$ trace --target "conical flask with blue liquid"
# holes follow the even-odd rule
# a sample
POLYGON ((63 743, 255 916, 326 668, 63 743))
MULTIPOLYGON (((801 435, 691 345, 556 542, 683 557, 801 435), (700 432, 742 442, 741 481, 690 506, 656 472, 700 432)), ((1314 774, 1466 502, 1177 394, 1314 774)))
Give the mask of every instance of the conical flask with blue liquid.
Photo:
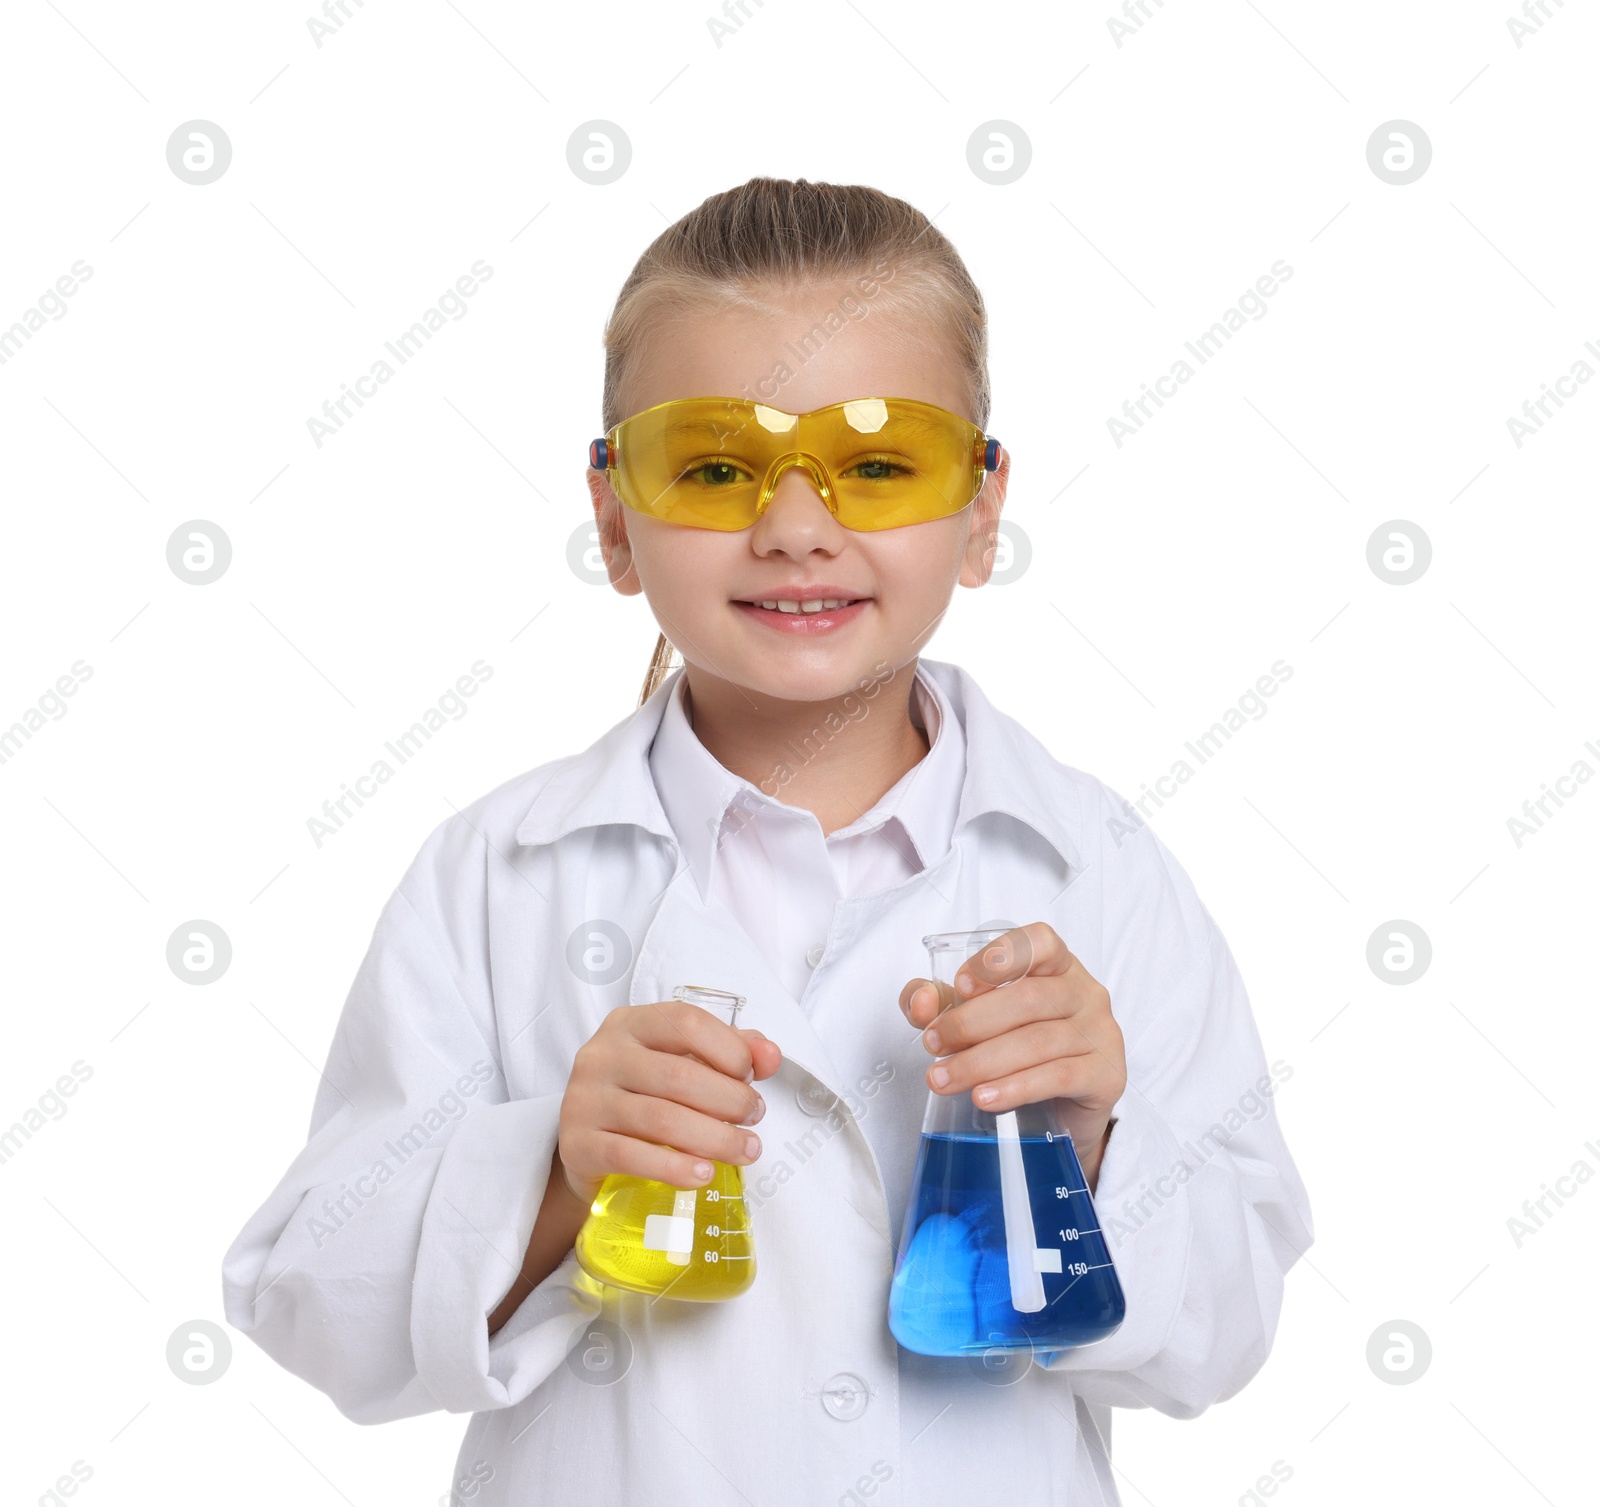
MULTIPOLYGON (((898 1343, 910 1351, 933 1356, 983 1356, 992 1350, 1050 1352, 1096 1343, 1116 1331, 1125 1316, 1124 1297, 1066 1121, 1064 1099, 1040 1101, 996 1114, 978 1109, 968 1092, 941 1094, 930 1090, 890 1291, 889 1326, 898 1343)), ((941 996, 941 1011, 959 1001, 953 982, 960 965, 1007 931, 1004 927, 926 936, 932 981, 941 996)))

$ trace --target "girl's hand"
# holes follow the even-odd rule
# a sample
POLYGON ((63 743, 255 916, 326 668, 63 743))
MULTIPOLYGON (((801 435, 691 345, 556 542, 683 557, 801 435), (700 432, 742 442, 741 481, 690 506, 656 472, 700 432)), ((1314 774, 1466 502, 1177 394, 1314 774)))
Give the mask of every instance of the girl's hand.
POLYGON ((685 1189, 704 1186, 711 1179, 711 1160, 733 1165, 752 1163, 760 1154, 760 1139, 740 1126, 760 1121, 766 1102, 750 1083, 774 1075, 782 1061, 780 1049, 759 1031, 734 1028, 700 1006, 678 1000, 613 1008, 577 1053, 561 1105, 557 1154, 570 1191, 587 1206, 607 1176, 613 1172, 635 1175, 685 1189))
POLYGON ((1009 930, 959 966, 955 996, 940 997, 940 987, 926 979, 911 979, 902 991, 899 1005, 911 1023, 923 1029, 923 1045, 944 1059, 928 1069, 927 1081, 932 1091, 948 1094, 970 1089, 976 1106, 993 1114, 1026 1104, 1060 1097, 1063 1116, 1092 1191, 1096 1184, 1112 1111, 1127 1082, 1123 1035, 1112 1014, 1109 992, 1087 972, 1049 924, 1040 922, 1009 930))

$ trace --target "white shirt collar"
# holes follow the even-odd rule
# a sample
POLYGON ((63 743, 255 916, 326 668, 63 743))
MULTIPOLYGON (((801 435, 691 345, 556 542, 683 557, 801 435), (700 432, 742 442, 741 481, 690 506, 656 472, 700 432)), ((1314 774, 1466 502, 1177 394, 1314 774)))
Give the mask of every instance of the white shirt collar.
MULTIPOLYGON (((790 745, 788 765, 775 762, 774 774, 757 785, 730 772, 700 743, 683 705, 687 681, 679 674, 667 695, 665 708, 648 754, 649 770, 664 812, 703 895, 710 895, 712 866, 724 833, 741 821, 741 812, 767 812, 779 819, 809 822, 821 833, 815 813, 782 801, 784 770, 805 757, 808 750, 790 745)), ((886 827, 885 836, 920 867, 931 867, 948 851, 954 832, 966 765, 966 740, 960 719, 940 685, 919 666, 913 681, 913 707, 930 737, 930 750, 866 812, 828 837, 844 838, 886 827)), ((819 723, 816 748, 829 736, 849 736, 848 723, 835 734, 819 723)))

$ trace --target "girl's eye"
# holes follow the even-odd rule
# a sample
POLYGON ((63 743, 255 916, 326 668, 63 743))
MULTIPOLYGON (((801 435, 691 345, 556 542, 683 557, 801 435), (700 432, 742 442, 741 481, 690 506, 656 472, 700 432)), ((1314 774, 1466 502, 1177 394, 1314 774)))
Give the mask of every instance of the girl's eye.
POLYGON ((913 474, 910 468, 888 459, 880 457, 867 459, 856 463, 845 474, 859 477, 868 481, 884 481, 913 474))
POLYGON ((684 474, 684 479, 696 481, 703 485, 714 489, 731 485, 741 480, 751 479, 748 473, 731 461, 718 459, 701 462, 689 468, 684 474))

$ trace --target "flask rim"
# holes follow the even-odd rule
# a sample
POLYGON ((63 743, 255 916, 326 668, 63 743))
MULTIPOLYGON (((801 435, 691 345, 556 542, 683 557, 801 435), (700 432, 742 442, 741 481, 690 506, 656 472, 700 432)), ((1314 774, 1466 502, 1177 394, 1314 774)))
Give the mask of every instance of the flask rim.
POLYGON ((1004 935, 1015 928, 1008 926, 996 926, 968 930, 929 934, 922 938, 923 946, 931 953, 964 949, 964 956, 969 956, 979 951, 982 947, 1004 935))
POLYGON ((746 996, 708 986, 678 985, 671 993, 674 1000, 698 1005, 709 1010, 720 1008, 730 1011, 730 1021, 747 1002, 746 996))

